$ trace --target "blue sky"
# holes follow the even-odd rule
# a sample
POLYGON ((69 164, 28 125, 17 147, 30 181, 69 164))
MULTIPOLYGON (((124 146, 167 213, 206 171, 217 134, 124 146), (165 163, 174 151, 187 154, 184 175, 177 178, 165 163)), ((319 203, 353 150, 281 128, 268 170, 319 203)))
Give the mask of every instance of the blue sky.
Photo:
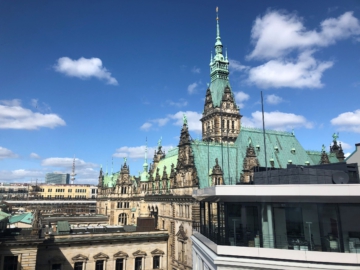
POLYGON ((334 132, 339 132, 345 153, 351 153, 360 136, 360 1, 349 1, 267 1, 163 1, 0 1, 0 182, 23 182, 37 179, 42 182, 47 171, 71 172, 72 156, 76 155, 77 183, 96 183, 100 164, 110 172, 113 158, 113 170, 117 171, 126 155, 133 175, 142 169, 145 140, 148 140, 150 160, 160 137, 164 148, 168 149, 177 145, 183 111, 188 115, 192 138, 201 138, 199 118, 201 114, 209 76, 210 53, 213 49, 216 32, 215 7, 219 5, 220 31, 223 45, 227 48, 231 66, 230 82, 241 110, 243 125, 261 127, 260 90, 264 93, 267 129, 295 130, 296 136, 306 150, 321 150, 322 143, 329 147, 334 132))

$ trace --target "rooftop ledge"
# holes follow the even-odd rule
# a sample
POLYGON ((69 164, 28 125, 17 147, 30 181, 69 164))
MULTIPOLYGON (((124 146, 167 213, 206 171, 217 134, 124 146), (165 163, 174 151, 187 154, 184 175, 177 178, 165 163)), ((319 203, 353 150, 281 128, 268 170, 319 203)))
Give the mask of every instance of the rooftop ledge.
POLYGON ((200 201, 219 202, 217 201, 232 202, 297 202, 350 203, 360 203, 360 184, 311 184, 291 185, 288 184, 284 185, 220 185, 202 189, 194 190, 192 196, 196 199, 200 201))
POLYGON ((263 248, 250 247, 230 246, 217 245, 204 236, 199 233, 195 232, 192 237, 194 247, 210 256, 214 264, 232 266, 238 265, 251 267, 258 266, 262 266, 261 269, 327 269, 337 269, 342 270, 349 269, 359 269, 360 261, 360 254, 352 253, 323 252, 279 249, 263 248))

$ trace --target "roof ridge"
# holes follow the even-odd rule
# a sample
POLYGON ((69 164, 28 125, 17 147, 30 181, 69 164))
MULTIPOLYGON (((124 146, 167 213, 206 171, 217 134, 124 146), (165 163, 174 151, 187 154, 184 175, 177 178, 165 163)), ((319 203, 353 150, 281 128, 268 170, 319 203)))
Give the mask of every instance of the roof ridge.
MULTIPOLYGON (((295 137, 292 132, 282 131, 275 130, 265 129, 265 133, 279 135, 285 135, 295 137)), ((251 127, 241 126, 241 130, 251 131, 256 132, 263 133, 263 129, 259 128, 251 127)))

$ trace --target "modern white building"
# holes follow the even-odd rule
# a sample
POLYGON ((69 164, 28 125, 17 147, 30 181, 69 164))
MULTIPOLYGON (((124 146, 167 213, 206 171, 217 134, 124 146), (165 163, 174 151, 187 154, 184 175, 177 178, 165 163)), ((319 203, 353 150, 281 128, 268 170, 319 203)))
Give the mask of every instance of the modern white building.
MULTIPOLYGON (((200 201, 201 222, 192 236, 193 246, 193 270, 212 269, 287 269, 360 269, 360 184, 346 181, 345 172, 331 170, 333 183, 321 184, 256 184, 256 173, 254 179, 254 185, 220 185, 194 191, 193 197, 200 201), (334 184, 343 182, 347 184, 334 184)), ((319 174, 326 170, 317 170, 319 174)), ((290 179, 290 174, 283 176, 290 179)), ((299 166, 298 170, 305 169, 299 166)))

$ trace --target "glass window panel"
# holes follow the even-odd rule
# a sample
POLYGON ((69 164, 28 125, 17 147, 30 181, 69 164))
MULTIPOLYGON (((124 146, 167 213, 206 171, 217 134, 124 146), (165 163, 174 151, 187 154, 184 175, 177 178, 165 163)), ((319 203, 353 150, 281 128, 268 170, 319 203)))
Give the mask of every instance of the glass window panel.
POLYGON ((254 205, 243 204, 237 203, 231 203, 227 205, 228 209, 228 216, 227 221, 229 229, 228 233, 229 235, 229 245, 255 247, 255 242, 258 243, 259 233, 258 211, 258 207, 254 205))
POLYGON ((96 260, 95 267, 96 265, 95 270, 103 270, 104 261, 102 260, 98 260, 97 262, 96 260))
POLYGON ((140 257, 136 257, 135 260, 135 270, 141 270, 142 266, 142 258, 140 257))
POLYGON ((123 270, 124 259, 117 259, 116 262, 116 270, 123 270))
POLYGON ((322 247, 322 251, 335 252, 340 252, 339 225, 336 205, 319 205, 319 211, 322 233, 321 237, 322 247))
POLYGON ((153 269, 157 269, 160 268, 160 256, 154 256, 153 259, 153 269))
POLYGON ((82 270, 83 266, 83 262, 75 262, 74 266, 74 270, 82 270))
POLYGON ((360 253, 360 214, 359 216, 360 210, 360 205, 348 205, 346 206, 339 206, 339 210, 342 230, 342 236, 344 243, 344 251, 351 253, 360 253))

